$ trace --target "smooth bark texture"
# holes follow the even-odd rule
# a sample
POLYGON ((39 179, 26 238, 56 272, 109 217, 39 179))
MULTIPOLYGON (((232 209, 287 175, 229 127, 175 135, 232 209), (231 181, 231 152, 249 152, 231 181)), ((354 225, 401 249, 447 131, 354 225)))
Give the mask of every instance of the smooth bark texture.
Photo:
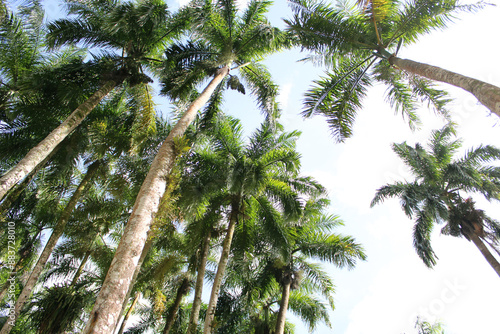
POLYGON ((500 276, 500 264, 497 260, 492 254, 484 243, 476 233, 470 233, 470 237, 473 242, 480 251, 485 258, 498 275, 500 276))
POLYGON ((237 215, 235 206, 233 205, 230 219, 226 236, 223 242, 223 247, 221 256, 219 261, 217 270, 212 287, 211 293, 204 324, 204 334, 210 334, 212 330, 212 325, 216 309, 216 307, 222 281, 229 258, 231 245, 234 232, 237 220, 237 215))
POLYGON ((292 281, 291 277, 289 277, 284 280, 282 288, 282 297, 281 299, 279 312, 277 318, 275 333, 276 334, 283 334, 284 332, 286 320, 286 315, 288 307, 289 300, 290 294, 290 290, 292 281))
POLYGON ((390 63, 405 71, 436 81, 442 82, 464 89, 472 94, 485 106, 492 112, 500 117, 500 87, 495 86, 488 83, 453 72, 434 66, 406 59, 402 59, 392 55, 389 59, 390 63))
POLYGON ((190 282, 188 278, 184 278, 181 283, 177 291, 176 297, 173 304, 169 309, 168 314, 163 332, 163 334, 168 334, 170 331, 174 323, 180 306, 182 301, 182 298, 189 292, 190 282))
POLYGON ((123 321, 120 327, 118 334, 122 334, 123 333, 127 322, 140 297, 141 293, 137 293, 132 303, 124 317, 123 321))
POLYGON ((76 128, 95 107, 98 103, 116 87, 118 83, 112 80, 106 82, 102 87, 77 108, 71 114, 68 118, 55 129, 44 139, 27 153, 27 155, 15 166, 0 178, 0 200, 4 197, 11 188, 20 181, 41 163, 56 147, 60 143, 76 128))
MULTIPOLYGON (((63 232, 66 225, 71 215, 86 187, 99 167, 100 161, 96 161, 89 166, 86 174, 72 195, 56 224, 49 239, 46 244, 30 276, 17 300, 15 305, 14 318, 17 319, 24 305, 28 300, 51 254, 63 232)), ((7 321, 0 332, 0 334, 7 334, 11 331, 14 321, 7 321)))
POLYGON ((198 323, 199 317, 199 313, 201 308, 202 300, 203 285, 205 276, 206 266, 207 261, 209 253, 210 245, 211 234, 212 233, 208 232, 204 240, 197 270, 197 277, 195 285, 195 293, 192 305, 188 328, 186 334, 195 334, 198 323))
POLYGON ((111 334, 117 323, 123 303, 132 280, 133 274, 137 265, 146 241, 148 232, 154 217, 158 209, 160 201, 166 189, 166 178, 175 163, 175 139, 183 136, 186 130, 195 118, 199 109, 208 101, 215 90, 229 72, 229 67, 225 66, 217 71, 214 77, 204 90, 186 111, 174 127, 160 148, 142 185, 136 200, 134 207, 107 274, 85 328, 82 334, 111 334))

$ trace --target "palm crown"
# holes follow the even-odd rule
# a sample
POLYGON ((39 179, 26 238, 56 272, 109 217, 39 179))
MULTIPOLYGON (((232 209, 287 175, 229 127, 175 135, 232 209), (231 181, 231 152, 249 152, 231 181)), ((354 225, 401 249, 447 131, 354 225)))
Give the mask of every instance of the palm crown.
POLYGON ((376 81, 387 84, 387 100, 407 118, 411 127, 420 123, 416 112, 416 101, 426 101, 438 111, 446 115, 445 105, 448 101, 445 93, 432 87, 429 79, 423 76, 410 75, 396 69, 392 63, 401 46, 405 46, 416 42, 419 37, 434 30, 445 28, 458 11, 473 11, 485 6, 482 2, 475 5, 460 5, 456 0, 422 0, 408 1, 374 0, 358 1, 360 7, 350 6, 345 2, 336 7, 307 0, 292 0, 295 16, 285 21, 303 49, 315 52, 316 56, 310 56, 311 60, 327 65, 332 68, 325 77, 315 82, 315 86, 306 93, 305 105, 303 114, 306 118, 319 113, 325 116, 336 138, 341 141, 350 136, 357 109, 361 107, 367 88, 376 81))
POLYGON ((442 233, 457 236, 463 236, 476 242, 474 230, 478 231, 477 236, 495 247, 499 236, 499 226, 480 211, 476 210, 471 199, 464 198, 467 194, 479 193, 489 200, 500 200, 500 168, 487 164, 500 159, 500 149, 490 146, 481 146, 467 151, 463 157, 458 159, 453 159, 454 155, 461 146, 461 141, 451 139, 455 132, 451 125, 447 125, 443 129, 432 132, 431 139, 427 149, 417 143, 414 147, 404 143, 393 145, 393 149, 396 153, 405 163, 415 177, 414 181, 400 182, 384 186, 378 189, 371 205, 375 205, 390 197, 400 197, 402 208, 407 216, 415 220, 413 236, 415 249, 426 265, 430 267, 436 263, 436 258, 430 243, 431 233, 435 222, 446 222, 442 233), (475 215, 475 219, 470 219, 470 215, 475 215))

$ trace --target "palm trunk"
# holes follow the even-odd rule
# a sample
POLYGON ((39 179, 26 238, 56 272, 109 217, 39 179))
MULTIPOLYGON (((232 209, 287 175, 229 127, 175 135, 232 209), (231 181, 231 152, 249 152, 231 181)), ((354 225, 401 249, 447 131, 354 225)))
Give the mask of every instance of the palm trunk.
POLYGON ((81 262, 78 269, 77 270, 70 285, 71 286, 75 286, 80 276, 83 271, 83 269, 89 258, 91 253, 91 250, 87 250, 84 257, 81 262))
POLYGON ((209 231, 203 243, 203 246, 199 264, 198 267, 197 279, 195 285, 195 293, 192 306, 191 311, 188 328, 186 334, 195 334, 198 323, 200 308, 201 310, 202 296, 203 286, 207 261, 209 253, 211 233, 209 231))
POLYGON ((277 321, 276 325, 275 334, 283 334, 284 332, 286 320, 286 315, 288 307, 289 300, 290 294, 290 289, 292 281, 292 279, 290 278, 285 278, 284 283, 283 281, 282 297, 281 299, 279 312, 277 317, 277 321))
POLYGON ((85 118, 105 96, 109 94, 119 83, 111 80, 106 82, 103 86, 83 103, 74 110, 68 118, 55 129, 44 139, 27 153, 27 155, 15 166, 0 178, 0 201, 12 187, 20 181, 34 169, 54 150, 56 146, 70 134, 85 118))
POLYGON ((127 292, 144 246, 150 226, 166 188, 166 178, 175 163, 175 139, 183 136, 186 130, 195 118, 198 111, 209 99, 217 87, 229 72, 229 66, 225 66, 219 70, 205 89, 184 113, 160 148, 142 185, 136 200, 135 205, 117 249, 114 257, 85 328, 82 334, 111 334, 120 315, 121 307, 127 292))
POLYGON ((405 71, 436 81, 442 82, 464 89, 472 94, 485 106, 492 112, 500 117, 500 88, 485 82, 465 76, 437 67, 422 63, 406 59, 402 59, 392 55, 389 59, 390 63, 405 71))
POLYGON ((166 321, 165 328, 164 326, 163 334, 168 334, 170 331, 175 321, 177 314, 178 311, 182 301, 182 298, 189 292, 189 288, 190 282, 188 278, 184 278, 181 283, 177 291, 176 298, 173 304, 169 309, 168 315, 166 321))
POLYGON ((471 239, 476 246, 480 251, 490 265, 495 271, 500 277, 500 264, 497 260, 491 253, 487 247, 481 239, 475 232, 469 234, 471 239))
MULTIPOLYGON (((148 235, 146 243, 142 251, 141 256, 137 265, 134 271, 134 273, 125 298, 122 307, 120 314, 121 316, 125 311, 126 307, 131 294, 135 283, 140 272, 140 270, 145 259, 147 255, 153 244, 153 240, 148 233, 148 235)), ((121 327, 123 326, 123 322, 126 321, 124 316, 121 327)), ((118 320, 116 327, 120 324, 118 320)))
POLYGON ((210 334, 212 330, 212 323, 214 318, 218 297, 220 290, 224 273, 228 262, 232 240, 236 224, 237 218, 237 211, 235 206, 233 205, 227 233, 223 243, 223 247, 221 257, 219 261, 217 271, 214 280, 212 288, 211 293, 204 324, 204 334, 210 334))
MULTIPOLYGON (((14 318, 17 319, 24 305, 27 301, 33 290, 44 267, 64 230, 65 226, 85 189, 87 185, 97 170, 100 164, 100 161, 95 161, 88 169, 86 174, 71 197, 56 224, 51 235, 44 248, 30 276, 16 302, 14 313, 14 318)), ((13 326, 13 322, 7 321, 2 328, 0 334, 9 334, 13 326)))
POLYGON ((123 321, 118 332, 118 334, 122 334, 125 328, 126 324, 136 305, 140 297, 141 293, 138 292, 135 297, 132 303, 124 317, 123 321))

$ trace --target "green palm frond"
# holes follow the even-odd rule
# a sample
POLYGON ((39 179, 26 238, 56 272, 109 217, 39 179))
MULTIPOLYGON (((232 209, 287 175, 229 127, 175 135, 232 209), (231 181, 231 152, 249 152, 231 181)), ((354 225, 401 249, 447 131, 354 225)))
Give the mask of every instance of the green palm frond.
POLYGON ((272 119, 279 117, 279 111, 276 105, 276 100, 278 93, 278 87, 272 80, 270 73, 264 65, 256 63, 252 63, 240 68, 239 71, 242 75, 242 77, 250 88, 252 93, 256 100, 257 104, 262 112, 269 118, 272 119))
POLYGON ((373 57, 370 57, 360 62, 348 60, 341 62, 336 71, 327 73, 328 77, 323 78, 315 82, 315 86, 305 94, 304 107, 302 114, 305 118, 320 114, 326 118, 333 135, 337 141, 341 142, 352 135, 352 128, 357 111, 361 108, 361 102, 366 94, 366 88, 371 85, 371 81, 366 72, 373 63, 373 59, 369 64, 365 63, 373 57))
POLYGON ((423 213, 419 212, 418 216, 415 223, 413 230, 413 245, 418 255, 422 260, 427 267, 432 268, 436 263, 437 257, 432 248, 430 241, 432 229, 433 227, 432 220, 423 213))
POLYGON ((311 294, 304 293, 299 290, 293 290, 290 294, 289 306, 292 312, 297 315, 307 324, 310 331, 312 331, 315 329, 319 322, 324 322, 328 327, 332 327, 331 326, 328 309, 324 303, 310 295, 311 294))

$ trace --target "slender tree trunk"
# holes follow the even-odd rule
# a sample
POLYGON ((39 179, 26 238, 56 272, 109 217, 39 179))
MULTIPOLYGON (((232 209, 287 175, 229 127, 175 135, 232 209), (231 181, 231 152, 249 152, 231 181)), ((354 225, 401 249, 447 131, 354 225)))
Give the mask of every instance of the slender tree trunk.
POLYGON ((168 334, 170 331, 174 323, 180 306, 183 298, 189 291, 190 281, 188 278, 184 278, 181 283, 177 291, 176 297, 173 304, 169 309, 168 315, 166 321, 165 328, 164 326, 163 334, 168 334))
POLYGON ((121 306, 124 300, 143 249, 151 223, 158 209, 160 201, 166 187, 166 177, 174 165, 175 149, 175 139, 183 136, 186 130, 195 118, 198 111, 209 99, 216 88, 229 72, 229 66, 225 66, 217 71, 215 76, 204 90, 186 111, 171 131, 169 135, 160 148, 142 185, 136 200, 133 211, 129 219, 104 282, 91 313, 83 334, 111 334, 120 315, 121 306))
MULTIPOLYGON (((28 300, 37 282, 39 277, 47 262, 60 237, 63 234, 65 226, 85 189, 87 185, 97 170, 100 164, 99 160, 89 166, 86 174, 72 195, 56 224, 49 239, 46 244, 30 276, 16 302, 14 313, 14 318, 17 319, 24 305, 28 300)), ((14 324, 14 321, 7 321, 2 328, 0 334, 9 334, 14 324)))
POLYGON ((27 155, 15 166, 0 178, 0 201, 12 187, 20 181, 34 169, 54 150, 56 146, 70 134, 85 118, 105 96, 109 94, 119 83, 111 80, 106 82, 103 86, 83 103, 73 111, 69 117, 55 129, 44 139, 27 153, 27 155))
POLYGON ((286 320, 286 315, 288 307, 289 300, 290 294, 290 289, 292 281, 291 277, 286 277, 283 282, 282 295, 279 312, 277 318, 275 333, 276 334, 283 334, 284 332, 286 320))
POLYGON ((480 251, 490 265, 495 271, 500 277, 500 264, 497 260, 491 253, 487 247, 481 239, 475 232, 469 234, 471 239, 476 246, 480 251))
POLYGON ((118 334, 122 334, 125 328, 127 321, 136 305, 136 304, 140 297, 141 293, 138 292, 135 297, 132 303, 124 317, 123 321, 120 327, 118 334))
POLYGON ((212 330, 212 324, 215 314, 218 297, 220 290, 224 273, 228 262, 232 240, 236 224, 237 218, 237 211, 235 206, 233 205, 227 233, 223 243, 223 247, 221 257, 219 261, 217 271, 214 280, 212 288, 209 302, 205 319, 204 328, 204 334, 210 334, 212 330))
POLYGON ((485 106, 492 112, 500 117, 500 88, 485 82, 465 76, 434 66, 406 59, 402 59, 392 55, 389 59, 390 63, 405 71, 410 72, 429 79, 442 82, 464 89, 472 94, 485 106))
MULTIPOLYGON (((153 240, 150 235, 150 233, 148 233, 148 235, 146 243, 142 251, 141 256, 137 265, 134 271, 134 273, 125 298, 122 307, 122 311, 121 309, 120 315, 124 314, 127 304, 133 289, 135 283, 139 274, 143 263, 153 244, 153 240)), ((116 327, 120 324, 118 320, 116 327)), ((125 321, 125 318, 122 320, 125 321)))
POLYGON ((195 285, 195 293, 191 310, 187 334, 195 334, 198 323, 200 309, 201 309, 203 286, 207 261, 209 253, 211 233, 209 231, 203 243, 201 256, 199 262, 197 270, 197 279, 195 285))
POLYGON ((90 256, 91 252, 90 248, 89 250, 87 250, 74 276, 70 285, 71 286, 75 286, 79 278, 80 277, 84 267, 90 256))

